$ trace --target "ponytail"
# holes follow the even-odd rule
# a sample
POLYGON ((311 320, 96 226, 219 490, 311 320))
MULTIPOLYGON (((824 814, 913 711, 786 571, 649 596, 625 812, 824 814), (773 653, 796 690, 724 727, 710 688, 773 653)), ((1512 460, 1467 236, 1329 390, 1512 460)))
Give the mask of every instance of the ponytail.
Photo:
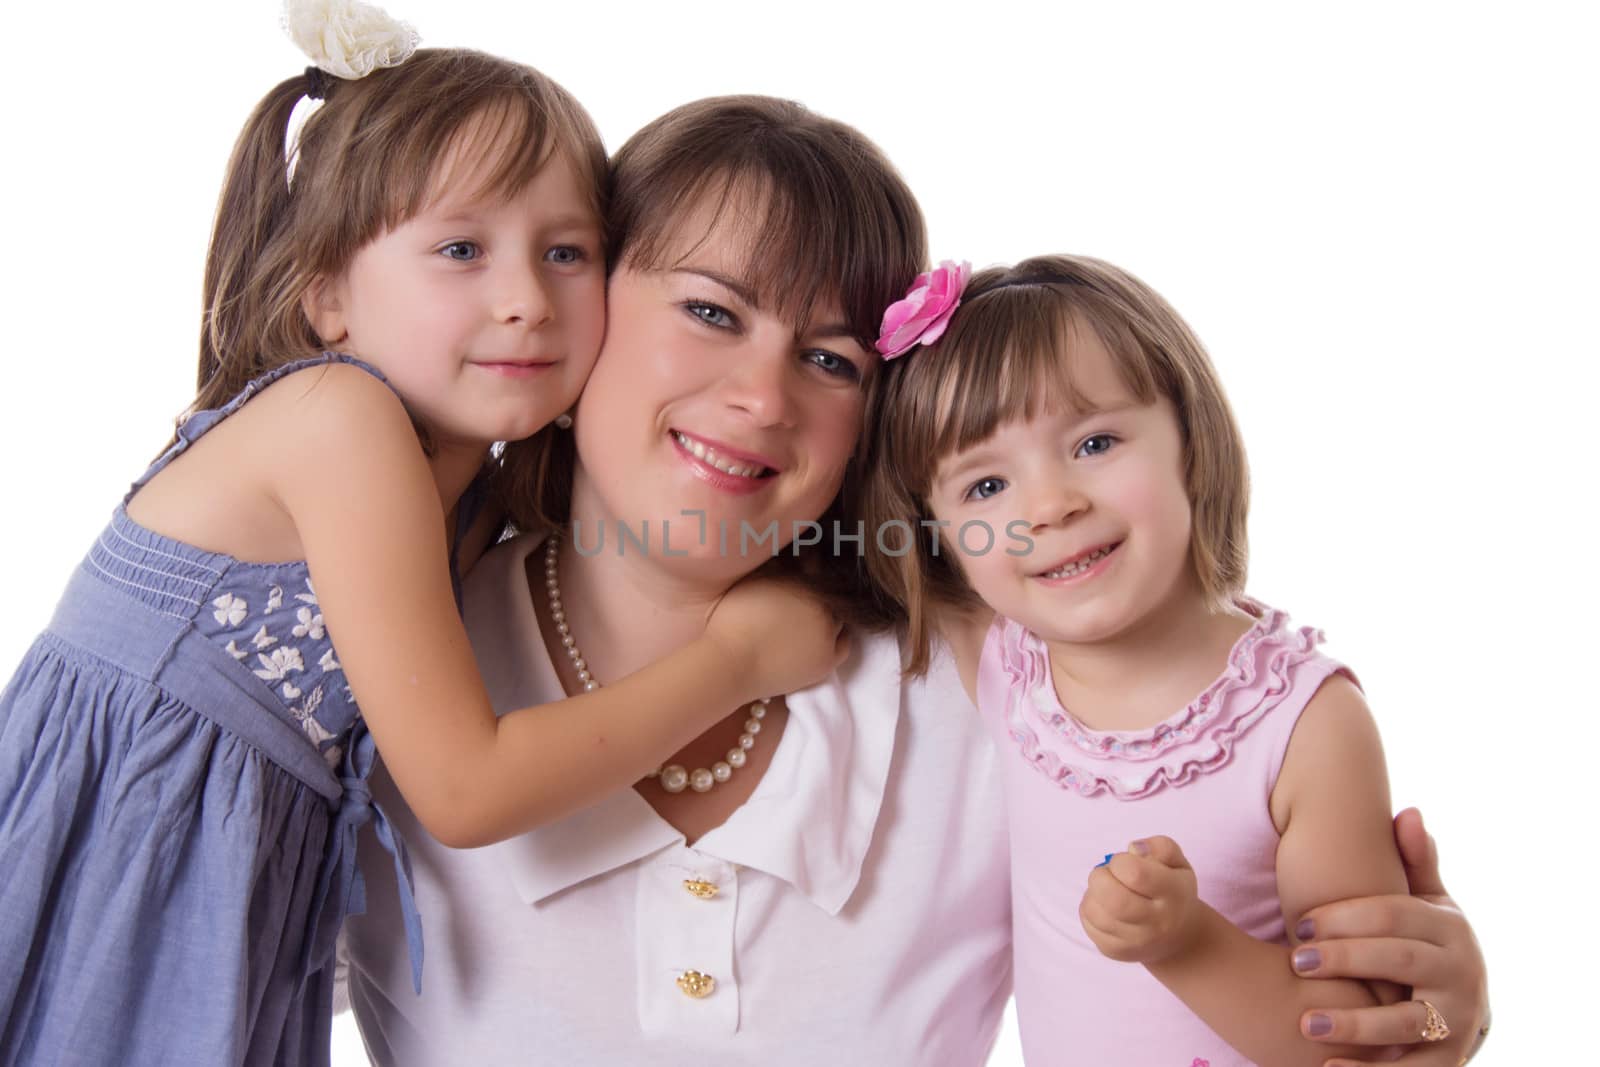
MULTIPOLYGON (((203 312, 198 366, 196 410, 220 405, 266 368, 260 325, 273 319, 266 306, 284 295, 293 265, 281 239, 291 208, 286 140, 289 121, 298 102, 306 96, 308 81, 302 74, 279 83, 258 103, 235 144, 220 196, 206 262, 203 286, 203 312)), ((306 323, 305 338, 313 352, 319 344, 306 323)))

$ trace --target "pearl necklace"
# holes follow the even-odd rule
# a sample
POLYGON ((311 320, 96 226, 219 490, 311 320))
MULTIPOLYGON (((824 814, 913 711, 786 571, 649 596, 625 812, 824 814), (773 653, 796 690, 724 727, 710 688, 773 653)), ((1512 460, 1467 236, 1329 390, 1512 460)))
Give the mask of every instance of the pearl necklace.
MULTIPOLYGON (((691 771, 679 764, 670 764, 659 768, 648 776, 658 778, 662 789, 669 793, 680 793, 686 786, 697 792, 708 793, 715 785, 729 782, 735 770, 746 766, 748 752, 755 746, 757 736, 761 731, 771 698, 762 698, 748 707, 749 717, 735 747, 730 749, 723 760, 715 762, 711 768, 698 768, 691 771)), ((552 619, 585 692, 600 688, 578 647, 567 623, 557 575, 559 537, 553 533, 548 539, 545 554, 545 581, 552 619)))

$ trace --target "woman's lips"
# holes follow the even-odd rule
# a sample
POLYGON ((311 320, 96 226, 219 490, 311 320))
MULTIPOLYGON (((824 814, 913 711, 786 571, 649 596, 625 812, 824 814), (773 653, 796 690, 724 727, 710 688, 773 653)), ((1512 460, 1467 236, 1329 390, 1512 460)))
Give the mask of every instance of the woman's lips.
POLYGON ((763 457, 729 448, 716 442, 692 436, 678 430, 670 430, 670 437, 679 455, 684 459, 695 474, 710 485, 728 492, 741 493, 755 492, 766 486, 776 472, 776 464, 763 457))

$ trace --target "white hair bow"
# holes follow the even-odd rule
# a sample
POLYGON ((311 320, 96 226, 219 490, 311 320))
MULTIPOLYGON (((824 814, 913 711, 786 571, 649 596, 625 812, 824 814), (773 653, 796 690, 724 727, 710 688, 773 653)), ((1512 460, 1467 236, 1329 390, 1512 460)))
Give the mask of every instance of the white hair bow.
POLYGON ((408 24, 394 19, 378 7, 355 0, 286 0, 282 20, 286 33, 319 69, 342 79, 359 79, 379 68, 395 66, 409 58, 416 49, 420 39, 415 29, 408 24))

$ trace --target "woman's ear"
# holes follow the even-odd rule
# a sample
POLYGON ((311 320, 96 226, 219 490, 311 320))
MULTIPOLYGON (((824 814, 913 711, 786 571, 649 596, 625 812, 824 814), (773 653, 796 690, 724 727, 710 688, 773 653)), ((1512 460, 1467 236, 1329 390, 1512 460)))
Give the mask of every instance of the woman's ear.
POLYGON ((303 312, 324 346, 331 348, 345 341, 348 335, 343 309, 344 301, 343 285, 319 274, 308 286, 301 299, 303 312))

